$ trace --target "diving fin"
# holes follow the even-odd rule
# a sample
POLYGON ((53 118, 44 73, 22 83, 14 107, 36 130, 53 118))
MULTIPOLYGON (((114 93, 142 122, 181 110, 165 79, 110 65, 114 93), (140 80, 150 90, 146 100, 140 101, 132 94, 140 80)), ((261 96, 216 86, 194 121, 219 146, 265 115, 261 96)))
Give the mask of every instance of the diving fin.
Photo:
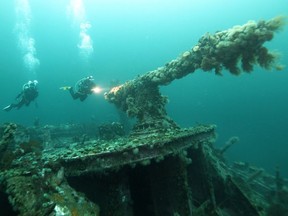
POLYGON ((5 111, 10 111, 12 109, 12 105, 9 105, 5 107, 2 109, 5 111))
POLYGON ((69 90, 73 87, 69 86, 64 86, 59 88, 61 90, 69 90))

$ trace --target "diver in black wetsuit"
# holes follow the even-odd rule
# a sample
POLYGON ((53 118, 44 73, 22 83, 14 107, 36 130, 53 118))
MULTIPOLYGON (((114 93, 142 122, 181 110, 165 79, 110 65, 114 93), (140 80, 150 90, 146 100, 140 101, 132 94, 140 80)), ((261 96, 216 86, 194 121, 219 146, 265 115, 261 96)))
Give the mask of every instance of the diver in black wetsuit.
POLYGON ((12 103, 9 105, 3 108, 4 111, 9 111, 14 108, 20 109, 24 104, 27 106, 38 97, 38 88, 37 90, 38 81, 36 80, 32 81, 30 81, 23 85, 23 87, 22 91, 18 94, 16 98, 17 102, 16 103, 12 103))
POLYGON ((93 93, 93 89, 97 86, 96 85, 92 76, 88 76, 88 77, 83 78, 77 82, 75 86, 75 90, 74 91, 73 87, 68 87, 70 93, 73 99, 75 100, 79 98, 81 100, 79 101, 84 101, 87 97, 88 95, 93 93))

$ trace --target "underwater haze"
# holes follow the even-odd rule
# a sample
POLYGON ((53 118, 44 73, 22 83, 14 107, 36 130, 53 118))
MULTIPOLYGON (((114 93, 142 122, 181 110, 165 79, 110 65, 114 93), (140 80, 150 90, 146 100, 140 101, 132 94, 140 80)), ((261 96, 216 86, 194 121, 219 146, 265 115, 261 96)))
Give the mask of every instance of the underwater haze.
MULTIPOLYGON (((109 88, 111 81, 117 80, 121 83, 162 66, 195 45, 201 36, 208 32, 212 33, 230 28, 235 25, 241 25, 250 20, 270 19, 279 15, 288 15, 288 5, 286 0, 153 0, 61 0, 39 1, 35 0, 0 1, 0 36, 1 50, 0 54, 1 108, 11 103, 27 81, 37 79, 39 83, 39 94, 37 104, 33 103, 18 110, 0 111, 0 123, 11 122, 30 127, 38 117, 41 125, 51 124, 82 123, 96 121, 100 124, 119 120, 116 107, 104 100, 103 93, 90 96, 83 102, 73 100, 67 91, 60 90, 60 87, 73 85, 84 76, 93 75, 97 84, 105 89, 109 88)), ((273 172, 278 165, 282 175, 288 176, 288 86, 288 69, 267 71, 257 66, 251 74, 243 73, 238 77, 224 71, 222 76, 215 76, 213 72, 203 72, 199 70, 194 73, 161 88, 161 92, 170 98, 167 106, 168 115, 182 127, 189 127, 199 123, 216 124, 218 136, 215 144, 220 147, 232 136, 238 136, 241 140, 226 153, 230 160, 245 161, 273 172)), ((288 65, 288 25, 265 45, 271 50, 280 52, 279 62, 288 65)))

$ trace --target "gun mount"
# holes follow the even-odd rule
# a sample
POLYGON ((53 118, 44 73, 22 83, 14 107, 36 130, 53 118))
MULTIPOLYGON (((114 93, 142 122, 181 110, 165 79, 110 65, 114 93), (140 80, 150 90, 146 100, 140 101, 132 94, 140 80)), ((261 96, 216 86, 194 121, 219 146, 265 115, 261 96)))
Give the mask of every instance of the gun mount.
POLYGON ((143 133, 143 130, 165 130, 178 127, 176 123, 170 118, 167 115, 165 108, 167 101, 167 97, 162 96, 159 90, 159 86, 169 84, 176 79, 180 79, 189 74, 194 72, 198 69, 205 71, 209 71, 214 70, 216 75, 221 75, 221 70, 226 69, 233 75, 240 75, 241 69, 245 72, 252 72, 253 65, 257 64, 266 69, 270 69, 273 67, 280 69, 280 66, 275 65, 276 54, 269 52, 264 43, 271 40, 276 32, 283 26, 284 22, 283 17, 277 17, 268 21, 250 21, 244 25, 240 26, 235 26, 230 29, 218 32, 212 35, 208 33, 201 37, 198 43, 190 50, 185 52, 176 59, 172 60, 164 66, 126 82, 122 85, 113 88, 104 96, 108 101, 115 104, 119 108, 127 113, 127 116, 136 117, 138 121, 134 128, 134 133, 143 133))

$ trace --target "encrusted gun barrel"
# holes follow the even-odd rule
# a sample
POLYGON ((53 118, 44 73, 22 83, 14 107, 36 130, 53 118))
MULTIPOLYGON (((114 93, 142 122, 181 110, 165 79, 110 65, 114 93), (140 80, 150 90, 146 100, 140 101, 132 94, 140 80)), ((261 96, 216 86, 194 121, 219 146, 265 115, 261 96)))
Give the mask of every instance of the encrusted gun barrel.
POLYGON ((282 28, 285 22, 284 17, 276 17, 268 21, 250 21, 244 25, 240 26, 236 26, 227 30, 217 32, 213 35, 207 34, 200 38, 199 42, 190 50, 185 52, 176 59, 157 69, 149 72, 138 77, 133 80, 128 81, 122 85, 111 89, 105 96, 108 101, 113 103, 119 108, 126 112, 129 116, 136 117, 141 123, 144 119, 147 126, 147 120, 156 119, 158 123, 161 119, 165 119, 165 122, 174 127, 176 125, 167 116, 164 107, 166 103, 167 99, 160 94, 158 86, 163 85, 167 85, 176 79, 179 79, 198 69, 205 71, 209 71, 214 70, 216 74, 221 75, 221 71, 224 69, 235 75, 241 74, 241 69, 246 72, 252 72, 253 66, 257 64, 265 69, 269 69, 274 66, 278 69, 281 67, 275 65, 275 54, 269 52, 267 48, 263 46, 264 43, 271 40, 276 32, 282 28))
POLYGON ((205 71, 209 71, 214 70, 216 74, 220 75, 223 68, 224 68, 234 75, 239 75, 241 71, 250 72, 253 70, 253 65, 258 63, 262 68, 269 69, 274 66, 274 62, 276 55, 267 51, 269 50, 262 45, 267 41, 270 41, 273 37, 275 32, 282 28, 284 24, 284 17, 277 17, 268 21, 258 21, 260 22, 250 21, 243 26, 237 25, 230 29, 215 33, 213 36, 208 33, 201 37, 197 45, 196 45, 189 51, 184 52, 181 56, 165 65, 140 77, 140 79, 147 79, 156 84, 157 85, 166 85, 176 79, 180 79, 188 74, 193 72, 198 69, 205 71), (238 63, 241 62, 241 69, 238 63))

